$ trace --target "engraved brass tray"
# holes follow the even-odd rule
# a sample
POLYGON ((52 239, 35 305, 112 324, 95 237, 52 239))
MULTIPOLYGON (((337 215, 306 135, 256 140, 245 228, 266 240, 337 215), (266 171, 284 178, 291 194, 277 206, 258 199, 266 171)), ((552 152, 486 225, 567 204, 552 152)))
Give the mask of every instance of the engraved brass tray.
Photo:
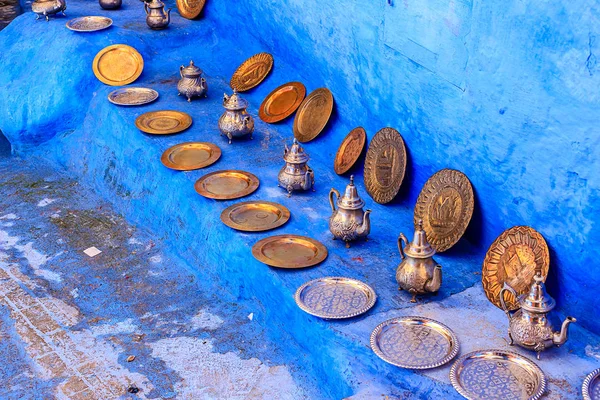
POLYGON ((326 247, 321 243, 309 237, 294 235, 278 235, 265 238, 256 243, 252 249, 253 256, 258 260, 270 266, 290 269, 294 269, 310 267, 318 264, 325 260, 328 254, 326 247))
POLYGON ((156 111, 145 113, 136 118, 135 123, 137 128, 146 133, 158 135, 162 135, 178 133, 183 131, 190 127, 192 123, 192 117, 183 112, 172 110, 164 110, 162 111, 156 111))
POLYGON ((366 133, 363 127, 357 127, 350 132, 343 140, 337 152, 334 162, 334 169, 336 173, 340 175, 345 173, 350 170, 360 157, 364 149, 366 141, 366 133))
POLYGON ((331 115, 333 108, 333 94, 326 88, 319 88, 310 93, 303 101, 298 109, 294 122, 293 129, 294 135, 299 142, 305 143, 314 139, 320 134, 327 124, 331 115))
POLYGON ((73 31, 80 32, 93 32, 105 29, 110 27, 113 22, 111 18, 100 16, 86 16, 84 17, 80 17, 69 20, 66 24, 67 28, 73 31))
POLYGON ((600 368, 593 371, 587 375, 583 383, 582 388, 582 394, 584 400, 600 400, 600 368))
POLYGON ((364 180, 366 189, 369 194, 377 203, 384 204, 388 203, 393 200, 398 193, 405 175, 407 160, 406 150, 404 142, 399 132, 392 128, 383 128, 374 136, 369 145, 365 159, 364 174, 364 180))
POLYGON ((230 81, 231 88, 239 92, 247 91, 257 86, 264 80, 271 70, 273 65, 273 58, 271 54, 262 52, 255 55, 243 62, 234 73, 230 81))
POLYGON ((265 201, 249 201, 237 203, 225 209, 221 215, 221 221, 228 226, 237 230, 253 232, 270 230, 281 226, 289 220, 290 216, 290 211, 284 206, 277 203, 265 201))
POLYGON ((481 350, 464 355, 455 362, 450 371, 450 380, 455 389, 464 397, 471 400, 497 400, 512 399, 535 400, 540 399, 546 390, 546 378, 542 370, 532 361, 516 353, 500 350, 481 350))
POLYGON ((187 171, 203 168, 213 164, 221 157, 221 149, 212 143, 204 142, 186 142, 171 147, 165 151, 161 157, 161 162, 167 167, 174 170, 187 171))
POLYGON ((227 200, 240 198, 248 195, 254 192, 259 187, 259 181, 257 177, 249 172, 238 170, 224 170, 213 172, 203 176, 195 184, 195 190, 201 195, 208 198, 220 200, 227 200))
POLYGON ((150 103, 156 100, 159 96, 158 92, 150 88, 136 87, 130 88, 121 88, 113 91, 108 95, 108 99, 111 103, 122 106, 137 106, 150 103))
MULTIPOLYGON (((500 291, 506 281, 520 295, 529 291, 533 282, 533 278, 539 271, 545 282, 549 267, 549 251, 543 236, 532 228, 525 226, 517 226, 504 231, 492 244, 488 250, 483 263, 482 276, 482 283, 486 296, 493 304, 502 309, 500 301, 500 291)), ((505 302, 509 310, 515 310, 519 308, 519 304, 513 295, 505 292, 505 302)))
POLYGON ((413 369, 427 369, 439 367, 449 362, 459 353, 459 342, 454 332, 444 324, 428 318, 413 316, 407 316, 390 319, 377 326, 372 333, 370 341, 372 350, 384 361, 402 368, 413 369))
POLYGON ((368 285, 358 280, 341 277, 326 277, 313 280, 306 283, 299 287, 295 294, 295 300, 298 306, 304 311, 315 316, 326 319, 342 319, 351 318, 363 314, 373 307, 376 301, 376 295, 373 289, 368 285))
POLYGON ((92 66, 95 76, 102 82, 108 85, 115 86, 121 86, 129 84, 133 82, 141 75, 144 65, 143 58, 137 50, 130 46, 122 44, 115 44, 102 49, 95 57, 92 66))
POLYGON ((176 4, 179 14, 183 17, 187 19, 194 19, 198 17, 204 7, 206 0, 176 0, 176 4))
POLYGON ((306 94, 306 88, 301 82, 289 82, 275 89, 265 98, 260 107, 259 112, 259 117, 264 121, 268 123, 273 123, 281 121, 285 119, 295 112, 302 102, 306 94))

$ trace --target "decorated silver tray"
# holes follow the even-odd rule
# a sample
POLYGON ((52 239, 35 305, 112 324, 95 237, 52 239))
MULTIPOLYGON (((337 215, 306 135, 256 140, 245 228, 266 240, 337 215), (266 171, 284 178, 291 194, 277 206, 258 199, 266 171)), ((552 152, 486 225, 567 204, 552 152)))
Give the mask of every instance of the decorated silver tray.
POLYGON ((542 370, 532 361, 519 354, 507 351, 506 350, 482 350, 470 353, 463 356, 455 362, 450 371, 450 380, 457 391, 464 397, 471 400, 493 400, 497 399, 534 400, 540 399, 546 390, 546 378, 542 370))
POLYGON ((583 383, 582 390, 583 400, 600 400, 600 367, 587 375, 583 383))
POLYGON ((80 17, 69 20, 66 24, 67 28, 73 31, 80 32, 93 32, 105 29, 111 26, 113 22, 111 18, 100 16, 83 16, 85 17, 80 17))
POLYGON ((372 333, 370 341, 372 350, 384 361, 402 368, 413 369, 426 369, 435 368, 450 362, 459 352, 459 342, 453 331, 442 323, 428 318, 413 316, 395 318, 385 321, 376 327, 372 333))
POLYGON ((342 319, 354 317, 363 314, 373 307, 376 301, 376 295, 373 289, 368 285, 360 281, 353 279, 341 277, 324 277, 307 282, 297 289, 295 296, 295 300, 297 304, 303 311, 321 318, 330 319, 342 319))
POLYGON ((150 88, 136 87, 130 88, 123 88, 112 91, 108 96, 108 99, 111 103, 122 106, 137 106, 150 103, 156 100, 159 96, 158 92, 150 88))

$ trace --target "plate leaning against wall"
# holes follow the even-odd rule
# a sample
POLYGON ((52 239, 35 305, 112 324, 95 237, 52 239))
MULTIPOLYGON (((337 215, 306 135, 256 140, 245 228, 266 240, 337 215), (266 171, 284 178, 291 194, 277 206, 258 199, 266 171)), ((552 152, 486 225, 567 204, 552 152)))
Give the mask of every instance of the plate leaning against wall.
POLYGON ((93 61, 92 67, 95 75, 100 81, 108 85, 115 86, 123 86, 134 82, 141 74, 143 70, 144 64, 143 58, 137 50, 130 46, 122 44, 116 44, 106 47, 98 52, 93 61))
POLYGON ((120 88, 109 93, 108 100, 115 105, 124 106, 136 106, 148 104, 156 100, 159 96, 158 92, 150 88, 136 87, 130 88, 120 88))
POLYGON ((295 112, 302 102, 306 94, 306 88, 301 82, 289 82, 278 87, 271 92, 263 101, 259 109, 259 116, 264 122, 271 123, 275 123, 284 120, 295 112))
POLYGON ((77 32, 93 32, 109 28, 113 22, 111 18, 100 16, 83 16, 85 17, 80 17, 69 20, 66 24, 66 27, 71 30, 77 32))
POLYGON ((349 171, 358 160, 360 157, 364 149, 366 141, 366 133, 363 127, 357 127, 350 132, 343 140, 336 154, 334 161, 334 169, 337 174, 341 175, 349 171))
POLYGON ((206 0, 176 0, 176 4, 179 14, 183 17, 187 19, 194 19, 198 17, 204 7, 206 0))
POLYGON ((333 108, 333 94, 326 88, 319 88, 310 93, 302 102, 296 113, 293 128, 294 135, 297 140, 302 143, 308 142, 316 138, 323 130, 329 121, 333 108))
POLYGON ((230 81, 231 88, 239 92, 247 91, 257 86, 264 80, 271 70, 273 65, 273 58, 271 54, 262 52, 255 55, 243 62, 234 73, 230 81))

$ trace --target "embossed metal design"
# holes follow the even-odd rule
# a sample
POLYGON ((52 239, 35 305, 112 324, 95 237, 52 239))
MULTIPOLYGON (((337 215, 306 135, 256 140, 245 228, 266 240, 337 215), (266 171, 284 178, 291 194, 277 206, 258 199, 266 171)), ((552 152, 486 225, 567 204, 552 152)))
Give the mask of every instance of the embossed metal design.
POLYGON ((342 277, 326 277, 316 279, 308 282, 299 287, 295 294, 295 300, 297 305, 304 311, 315 316, 326 319, 343 319, 355 317, 365 313, 372 308, 376 301, 376 295, 373 289, 368 285, 358 280, 342 277))
POLYGON ((165 5, 162 1, 158 0, 140 0, 144 2, 144 8, 147 15, 146 22, 149 27, 154 30, 160 30, 165 29, 169 25, 170 21, 170 13, 171 9, 165 10, 165 5))
POLYGON ((187 19, 194 19, 198 17, 203 9, 205 5, 206 0, 176 0, 176 4, 179 14, 183 17, 187 19))
POLYGON ((359 159, 364 149, 366 142, 366 133, 363 127, 357 127, 350 132, 344 139, 339 147, 334 160, 334 169, 337 174, 341 175, 349 171, 359 159))
MULTIPOLYGON (((500 300, 500 292, 505 282, 509 284, 519 296, 529 290, 536 274, 540 273, 545 281, 549 267, 549 251, 543 236, 532 228, 525 226, 517 226, 504 231, 492 244, 489 248, 483 263, 482 276, 482 282, 485 293, 488 299, 499 308, 502 308, 500 300)), ((516 310, 519 306, 516 298, 508 292, 504 299, 509 310, 516 310)))
POLYGON ((168 168, 181 171, 187 171, 204 168, 215 163, 221 157, 221 149, 212 143, 204 142, 187 142, 175 145, 166 150, 161 157, 161 162, 168 168))
POLYGON ((511 400, 539 400, 546 391, 546 378, 542 370, 532 361, 516 353, 494 349, 477 351, 464 355, 455 362, 450 371, 450 380, 455 389, 464 397, 471 400, 490 400, 494 399, 511 400))
POLYGON ((308 142, 316 138, 323 130, 327 125, 333 109, 333 94, 326 88, 319 88, 310 93, 302 102, 297 111, 293 127, 294 136, 299 142, 304 143, 308 142))
POLYGON ((201 195, 208 198, 219 200, 227 200, 240 198, 249 195, 258 189, 259 185, 259 180, 255 175, 245 171, 237 170, 224 170, 213 172, 203 176, 195 184, 195 190, 201 195))
POLYGON ((325 246, 318 241, 308 237, 288 234, 268 237, 257 242, 252 248, 252 255, 259 261, 270 266, 274 267, 290 269, 297 269, 311 267, 323 262, 327 258, 328 252, 325 246))
POLYGON ((180 66, 180 74, 181 78, 177 85, 178 95, 185 95, 189 103, 193 97, 206 97, 208 88, 206 80, 202 76, 203 71, 199 67, 195 66, 194 62, 190 61, 189 65, 186 67, 183 65, 180 66))
POLYGON ((120 88, 109 93, 108 100, 115 105, 124 106, 136 106, 148 104, 156 100, 159 96, 158 92, 150 88, 134 87, 130 88, 120 88))
POLYGON ((402 368, 413 369, 429 369, 438 367, 451 361, 458 353, 460 345, 457 338, 453 331, 445 325, 432 319, 415 316, 407 316, 387 320, 376 327, 372 333, 370 339, 371 347, 375 354, 388 363, 402 368))
POLYGON ((459 241, 466 230, 472 216, 474 207, 474 198, 472 186, 467 177, 460 171, 449 169, 443 169, 431 176, 425 184, 419 196, 415 208, 414 215, 415 227, 419 220, 423 220, 423 227, 432 246, 438 252, 442 252, 450 248, 459 241))
POLYGON ((31 4, 32 12, 36 14, 36 20, 41 18, 43 16, 49 22, 49 17, 58 13, 62 13, 64 17, 66 15, 65 11, 67 7, 65 0, 46 0, 42 1, 33 1, 31 4))
POLYGON ((136 118, 135 123, 137 128, 146 133, 158 135, 164 135, 178 133, 187 129, 191 126, 192 122, 191 116, 183 112, 172 110, 165 110, 161 111, 154 111, 143 114, 136 118))
POLYGON ((69 20, 66 24, 67 28, 73 31, 80 32, 93 32, 105 29, 110 27, 113 23, 112 19, 106 17, 100 16, 87 16, 83 17, 80 17, 69 20))
POLYGON ((582 389, 583 400, 600 400, 600 367, 587 375, 583 382, 582 389))
POLYGON ((383 128, 375 135, 371 141, 366 155, 364 171, 364 180, 367 191, 370 195, 377 203, 383 204, 390 203, 398 193, 405 175, 407 159, 405 144, 399 132, 392 128, 383 128))
POLYGON ((329 198, 332 214, 329 220, 329 228, 335 239, 343 240, 346 244, 347 249, 349 246, 349 242, 362 238, 366 238, 370 232, 370 218, 371 210, 363 211, 364 202, 359 196, 354 181, 353 176, 351 176, 349 185, 347 185, 344 195, 340 197, 340 193, 336 189, 332 188, 329 194, 329 198), (334 196, 338 198, 334 202, 334 196))
POLYGON ((232 95, 223 94, 223 107, 226 109, 219 119, 218 124, 221 134, 226 136, 231 144, 233 138, 240 138, 248 136, 252 139, 252 135, 254 131, 254 119, 247 113, 248 102, 244 99, 234 90, 232 95))
POLYGON ((234 73, 230 81, 231 88, 239 92, 243 92, 251 89, 257 86, 264 80, 271 70, 273 66, 273 58, 271 54, 263 52, 252 56, 241 64, 234 73))
POLYGON ((301 82, 289 82, 278 87, 271 92, 263 101, 259 109, 259 116, 264 122, 273 123, 284 120, 295 112, 302 102, 306 94, 306 88, 301 82))
POLYGON ((117 44, 106 47, 96 54, 92 66, 95 75, 100 81, 108 85, 115 86, 123 86, 134 82, 141 74, 143 70, 144 64, 143 58, 137 50, 130 46, 122 44, 117 44))
POLYGON ((285 224, 290 218, 290 213, 289 209, 282 205, 277 203, 266 201, 249 201, 237 203, 225 209, 221 214, 221 221, 226 225, 234 229, 242 231, 255 232, 271 230, 279 227, 285 224))
POLYGON ((307 190, 314 189, 314 172, 308 165, 309 156, 295 138, 290 149, 285 145, 283 158, 285 163, 278 175, 278 186, 287 190, 289 198, 293 191, 307 190))

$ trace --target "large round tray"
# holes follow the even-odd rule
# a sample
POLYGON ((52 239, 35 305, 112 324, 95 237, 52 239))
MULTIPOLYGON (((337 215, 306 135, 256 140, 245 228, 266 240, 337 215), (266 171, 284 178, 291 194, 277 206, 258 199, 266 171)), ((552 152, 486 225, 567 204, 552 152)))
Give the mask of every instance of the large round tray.
POLYGON ((282 268, 294 269, 310 267, 318 264, 325 260, 328 254, 326 247, 318 241, 308 237, 288 234, 268 237, 257 242, 252 248, 252 254, 258 260, 270 266, 282 268))
POLYGON ((237 170, 223 170, 213 172, 203 176, 195 184, 195 190, 202 196, 218 200, 227 200, 239 198, 246 196, 254 192, 259 186, 259 180, 255 175, 245 171, 237 170))
POLYGON ((301 82, 289 82, 278 87, 271 92, 263 101, 259 109, 259 117, 264 121, 268 123, 273 123, 281 121, 285 119, 295 112, 302 102, 306 93, 306 88, 301 82))
POLYGON ((108 100, 115 105, 124 106, 136 106, 148 104, 156 100, 159 96, 158 92, 150 88, 136 87, 129 88, 123 88, 117 89, 109 93, 108 100))
POLYGON ((600 367, 587 375, 583 383, 582 388, 582 394, 584 400, 600 400, 600 367))
POLYGON ((109 28, 113 22, 110 18, 102 16, 86 16, 82 17, 78 17, 70 20, 66 23, 66 27, 71 30, 77 32, 93 32, 109 28))
POLYGON ((290 211, 284 206, 277 203, 265 201, 248 201, 235 204, 223 210, 221 217, 221 221, 228 226, 234 229, 242 231, 254 232, 271 230, 281 226, 289 220, 290 216, 290 211))
POLYGON ((184 112, 173 110, 163 110, 161 111, 154 111, 145 113, 137 117, 135 121, 136 127, 142 131, 149 134, 162 135, 173 134, 181 132, 187 129, 191 126, 192 122, 191 116, 184 112))
POLYGON ((184 142, 171 147, 165 151, 161 157, 161 162, 168 168, 181 171, 188 171, 203 168, 213 164, 221 157, 221 149, 212 143, 206 142, 184 142))
POLYGON ((334 101, 332 93, 326 88, 319 88, 310 93, 303 101, 296 112, 296 116, 294 121, 293 130, 295 138, 300 142, 305 143, 313 140, 321 133, 326 126, 330 118, 333 108, 334 101))
POLYGON ((95 75, 100 81, 108 85, 115 86, 123 86, 132 83, 141 75, 144 66, 144 62, 140 53, 132 47, 124 44, 117 44, 106 47, 98 52, 93 61, 92 67, 95 75))

